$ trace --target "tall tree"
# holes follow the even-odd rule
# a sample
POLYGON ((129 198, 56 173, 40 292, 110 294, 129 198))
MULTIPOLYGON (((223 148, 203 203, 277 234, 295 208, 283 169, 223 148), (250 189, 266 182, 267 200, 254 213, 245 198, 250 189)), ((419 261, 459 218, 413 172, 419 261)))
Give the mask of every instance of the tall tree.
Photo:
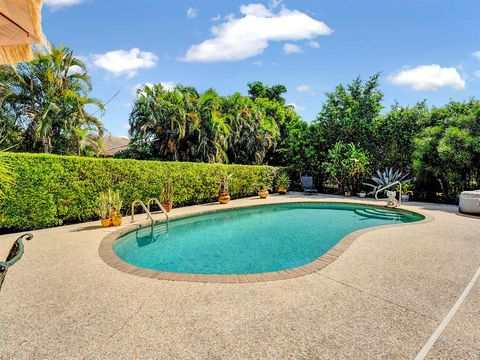
POLYGON ((103 135, 104 129, 101 121, 87 111, 88 106, 95 106, 103 113, 105 105, 99 100, 89 96, 92 86, 85 64, 73 55, 68 47, 51 47, 50 53, 46 54, 38 53, 33 61, 20 64, 16 67, 4 66, 0 67, 0 98, 2 109, 7 115, 14 119, 15 125, 24 129, 22 136, 22 147, 28 151, 42 151, 48 153, 81 154, 81 140, 78 134, 83 131, 97 135, 97 140, 103 135))

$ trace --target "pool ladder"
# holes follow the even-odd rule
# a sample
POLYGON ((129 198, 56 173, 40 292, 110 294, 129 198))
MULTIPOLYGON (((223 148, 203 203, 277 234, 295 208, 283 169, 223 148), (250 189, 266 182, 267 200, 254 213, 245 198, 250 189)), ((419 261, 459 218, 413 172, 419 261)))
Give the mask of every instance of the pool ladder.
POLYGON ((154 220, 152 214, 150 210, 151 206, 152 203, 156 203, 160 209, 161 212, 165 214, 167 225, 169 221, 169 217, 166 211, 157 198, 150 198, 147 203, 147 207, 142 201, 138 199, 132 202, 131 209, 131 222, 135 222, 135 206, 139 204, 147 215, 147 219, 150 219, 152 226, 154 222, 154 220))

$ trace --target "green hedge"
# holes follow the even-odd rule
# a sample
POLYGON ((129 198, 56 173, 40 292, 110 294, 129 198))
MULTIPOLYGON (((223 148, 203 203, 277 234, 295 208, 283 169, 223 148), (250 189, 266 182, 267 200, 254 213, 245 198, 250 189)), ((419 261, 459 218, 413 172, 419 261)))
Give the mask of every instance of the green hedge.
POLYGON ((128 207, 135 198, 145 201, 152 197, 159 197, 160 190, 168 178, 172 179, 174 187, 174 206, 200 203, 216 199, 218 192, 217 179, 231 173, 233 174, 230 192, 233 198, 255 194, 255 184, 259 182, 272 183, 278 169, 267 166, 254 166, 127 160, 78 157, 37 154, 21 154, 11 153, 6 156, 14 170, 15 184, 5 190, 5 196, 0 205, 0 228, 12 230, 35 229, 96 219, 97 199, 99 193, 110 188, 120 191, 125 205, 124 214, 129 213, 128 207))

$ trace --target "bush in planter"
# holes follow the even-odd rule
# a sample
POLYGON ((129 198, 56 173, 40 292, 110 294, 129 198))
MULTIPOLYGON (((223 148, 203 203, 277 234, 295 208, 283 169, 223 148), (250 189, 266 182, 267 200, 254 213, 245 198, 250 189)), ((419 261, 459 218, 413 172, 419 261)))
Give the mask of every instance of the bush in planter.
POLYGON ((282 173, 278 175, 276 182, 277 189, 280 194, 284 194, 287 192, 290 185, 290 180, 288 176, 285 172, 282 172, 282 173))
POLYGON ((42 154, 5 153, 5 158, 10 164, 15 182, 4 190, 5 194, 4 199, 0 204, 0 228, 14 230, 35 229, 75 222, 97 219, 98 201, 98 194, 106 190, 114 184, 119 191, 124 204, 122 211, 129 211, 129 205, 136 199, 148 200, 153 197, 158 197, 158 190, 170 178, 175 186, 175 199, 178 206, 216 200, 218 193, 217 179, 226 174, 232 173, 233 177, 229 188, 230 195, 234 198, 249 196, 255 194, 254 184, 260 181, 265 181, 271 186, 278 169, 270 166, 229 165, 217 164, 168 162, 92 158, 42 154))

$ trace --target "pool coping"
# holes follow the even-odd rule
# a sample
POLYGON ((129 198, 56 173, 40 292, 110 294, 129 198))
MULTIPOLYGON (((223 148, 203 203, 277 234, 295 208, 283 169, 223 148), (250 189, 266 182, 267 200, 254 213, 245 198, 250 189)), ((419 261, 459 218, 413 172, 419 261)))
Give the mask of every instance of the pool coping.
MULTIPOLYGON (((133 224, 109 234, 101 240, 98 250, 99 255, 106 264, 115 269, 133 275, 160 280, 207 283, 218 283, 233 284, 267 282, 297 278, 303 276, 318 272, 332 263, 345 252, 358 237, 372 231, 394 227, 413 226, 428 223, 434 220, 433 216, 416 211, 397 209, 401 211, 423 216, 423 219, 408 223, 380 225, 357 230, 346 235, 334 246, 318 258, 307 264, 294 268, 272 272, 249 274, 196 274, 168 272, 138 267, 124 261, 114 252, 113 247, 116 240, 125 235, 134 231, 150 226, 150 223, 133 224)), ((282 202, 271 204, 262 204, 242 205, 226 208, 209 209, 173 217, 177 219, 221 211, 226 211, 254 207, 287 204, 282 202)), ((364 205, 374 207, 387 208, 384 206, 361 202, 327 201, 319 201, 302 201, 288 202, 288 204, 299 203, 319 203, 364 205)), ((154 224, 165 222, 157 220, 154 224)))

